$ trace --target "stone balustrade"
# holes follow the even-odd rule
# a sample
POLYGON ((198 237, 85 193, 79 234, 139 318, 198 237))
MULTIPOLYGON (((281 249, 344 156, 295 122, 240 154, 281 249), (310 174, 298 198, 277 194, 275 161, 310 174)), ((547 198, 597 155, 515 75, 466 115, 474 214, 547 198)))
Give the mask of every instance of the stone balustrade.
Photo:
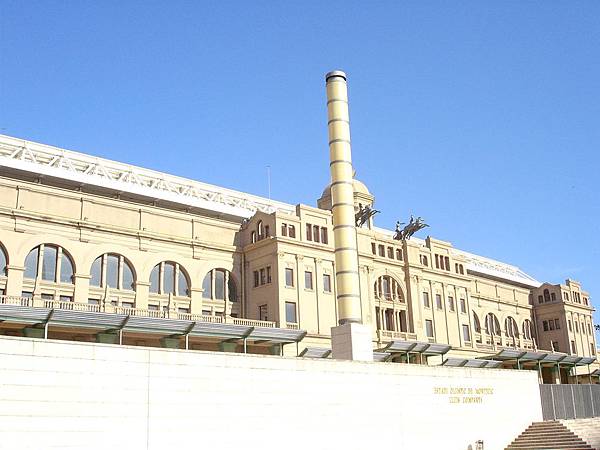
MULTIPOLYGON (((78 303, 76 302, 44 299, 36 296, 32 297, 8 296, 4 295, 0 297, 0 305, 10 305, 28 307, 34 307, 89 312, 99 312, 153 318, 167 318, 192 321, 214 323, 227 323, 246 326, 274 328, 277 326, 276 322, 225 316, 184 313, 167 310, 152 310, 130 307, 113 305, 109 303, 99 304, 78 303)), ((295 329, 299 329, 298 324, 295 324, 295 329)), ((290 324, 287 324, 287 328, 290 329, 290 324)))

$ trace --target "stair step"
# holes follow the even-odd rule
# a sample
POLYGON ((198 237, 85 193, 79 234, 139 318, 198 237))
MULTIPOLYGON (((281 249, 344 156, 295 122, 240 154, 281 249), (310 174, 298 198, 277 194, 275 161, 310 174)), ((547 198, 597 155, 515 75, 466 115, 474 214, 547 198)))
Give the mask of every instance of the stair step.
POLYGON ((556 449, 567 450, 593 450, 593 448, 562 423, 558 421, 547 421, 545 422, 534 422, 507 447, 507 450, 552 450, 556 449))
POLYGON ((578 444, 558 445, 551 444, 545 443, 540 444, 532 444, 514 445, 512 444, 506 448, 509 449, 550 449, 554 450, 561 449, 567 449, 572 450, 576 449, 595 450, 591 446, 587 445, 578 444))

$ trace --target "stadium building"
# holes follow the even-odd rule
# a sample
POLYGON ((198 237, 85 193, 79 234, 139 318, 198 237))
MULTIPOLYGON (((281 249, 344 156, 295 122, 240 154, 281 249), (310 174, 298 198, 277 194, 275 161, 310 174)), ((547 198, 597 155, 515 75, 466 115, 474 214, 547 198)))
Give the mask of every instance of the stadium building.
MULTIPOLYGON (((338 322, 333 231, 330 186, 325 187, 317 207, 284 203, 162 173, 8 136, 0 136, 0 288, 2 306, 19 305, 20 312, 3 311, 0 333, 74 340, 112 342, 150 346, 187 346, 192 349, 263 352, 292 352, 330 348, 331 330, 338 322), (167 324, 180 323, 217 324, 272 330, 272 335, 238 336, 243 330, 208 329, 194 334, 167 324), (99 324, 85 318, 96 313, 114 313, 115 321, 99 324), (128 317, 157 319, 137 325, 119 319, 128 317), (77 318, 59 318, 63 311, 77 312, 77 318), (40 314, 28 317, 27 310, 39 309, 40 314)), ((373 347, 384 351, 393 341, 407 344, 391 353, 393 361, 420 362, 457 358, 470 359, 495 355, 506 349, 563 355, 563 364, 541 360, 541 372, 546 382, 567 382, 573 367, 597 357, 590 295, 574 280, 555 285, 540 282, 517 267, 452 247, 451 243, 434 238, 395 240, 393 231, 377 228, 371 217, 357 232, 359 261, 361 322, 371 324, 373 347)), ((374 196, 362 182, 353 180, 355 208, 374 204, 374 196)), ((594 366, 576 368, 582 376, 594 370, 594 366)), ((503 364, 513 366, 517 363, 513 353, 503 364)), ((539 364, 537 360, 522 360, 523 366, 539 364)))

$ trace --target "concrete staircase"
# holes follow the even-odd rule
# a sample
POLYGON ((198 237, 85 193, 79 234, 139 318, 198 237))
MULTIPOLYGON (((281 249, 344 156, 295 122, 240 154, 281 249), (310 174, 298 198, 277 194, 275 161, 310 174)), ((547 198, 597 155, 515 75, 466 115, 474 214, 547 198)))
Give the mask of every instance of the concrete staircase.
POLYGON ((595 418, 568 420, 561 420, 560 422, 570 430, 589 444, 593 449, 600 449, 600 416, 595 418))
POLYGON ((531 425, 508 446, 506 450, 544 449, 549 450, 559 449, 572 450, 594 450, 594 447, 591 446, 571 431, 559 421, 546 421, 542 422, 535 422, 531 425))

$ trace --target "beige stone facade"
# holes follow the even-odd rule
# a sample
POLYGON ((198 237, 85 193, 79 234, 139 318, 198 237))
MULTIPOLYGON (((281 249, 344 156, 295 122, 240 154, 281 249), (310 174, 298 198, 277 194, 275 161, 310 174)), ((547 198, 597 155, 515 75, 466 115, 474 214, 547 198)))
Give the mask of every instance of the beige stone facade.
MULTIPOLYGON (((300 347, 330 347, 330 329, 338 324, 335 277, 334 236, 328 187, 315 207, 280 203, 194 182, 115 163, 103 160, 102 171, 90 156, 2 136, 0 140, 0 243, 6 267, 0 267, 0 295, 97 306, 100 311, 152 312, 163 317, 184 318, 199 316, 251 320, 258 324, 308 331, 300 347)), ((455 249, 449 242, 432 238, 395 241, 392 231, 380 229, 371 220, 358 230, 361 322, 371 324, 374 349, 394 339, 450 344, 452 356, 475 357, 495 354, 501 347, 556 351, 583 356, 597 356, 590 297, 577 282, 568 279, 565 285, 542 284, 513 266, 455 249)), ((372 204, 374 198, 364 184, 354 180, 355 206, 372 204)), ((18 328, 0 324, 0 333, 19 334, 18 328)), ((131 344, 146 342, 140 337, 131 344)))

